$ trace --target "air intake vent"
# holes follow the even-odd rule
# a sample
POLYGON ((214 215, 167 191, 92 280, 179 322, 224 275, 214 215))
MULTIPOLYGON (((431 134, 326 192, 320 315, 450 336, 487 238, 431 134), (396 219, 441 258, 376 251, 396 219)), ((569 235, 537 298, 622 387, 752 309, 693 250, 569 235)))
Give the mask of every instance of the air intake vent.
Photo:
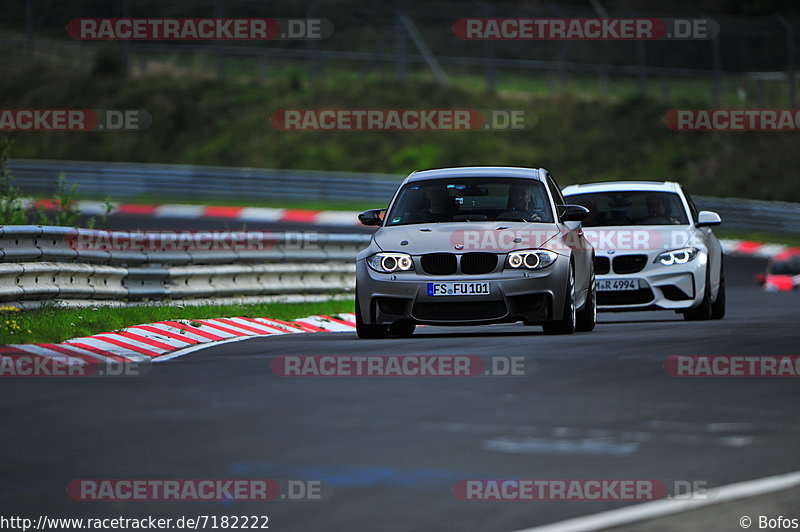
POLYGON ((608 257, 602 256, 595 256, 594 261, 595 274, 600 275, 604 275, 610 273, 610 261, 608 257))
POLYGON ((647 263, 647 255, 622 255, 614 258, 613 261, 613 268, 615 273, 620 274, 628 274, 640 272, 644 268, 647 263))
POLYGON ((464 321, 487 320, 501 318, 507 314, 505 303, 501 301, 490 301, 486 302, 419 302, 414 305, 411 315, 416 319, 424 321, 464 321))
POLYGON ((457 269, 456 255, 449 253, 432 253, 421 256, 421 265, 425 273, 432 275, 451 275, 456 273, 457 269))
POLYGON ((653 301, 654 297, 652 290, 649 288, 629 291, 603 291, 597 292, 597 304, 603 306, 626 305, 645 304, 653 301))
POLYGON ((497 267, 498 258, 496 254, 488 253, 466 253, 461 258, 461 269, 462 273, 471 275, 491 273, 497 267))

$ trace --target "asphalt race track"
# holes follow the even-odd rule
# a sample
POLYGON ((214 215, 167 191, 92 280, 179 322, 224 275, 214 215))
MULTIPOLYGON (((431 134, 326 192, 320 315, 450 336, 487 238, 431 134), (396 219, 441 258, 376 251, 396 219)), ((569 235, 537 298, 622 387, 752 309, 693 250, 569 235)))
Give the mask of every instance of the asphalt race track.
POLYGON ((271 530, 512 530, 617 507, 621 502, 463 502, 450 492, 456 480, 475 478, 612 478, 708 481, 709 487, 800 469, 800 422, 798 381, 790 378, 673 378, 661 367, 666 356, 678 354, 799 354, 800 293, 764 294, 750 278, 763 264, 755 259, 728 258, 729 313, 723 321, 690 323, 671 313, 602 314, 596 332, 544 337, 539 328, 516 325, 475 328, 422 328, 411 339, 359 340, 354 333, 319 333, 267 337, 216 346, 156 365, 146 377, 83 379, 9 379, 2 383, 3 482, 0 499, 4 514, 59 517, 221 515, 268 514, 271 530), (75 478, 238 478, 319 479, 330 492, 322 501, 221 502, 76 502, 66 497, 65 486, 75 478), (273 356, 291 354, 376 354, 522 355, 526 361, 526 376, 453 378, 291 378, 275 376, 268 367, 273 356))

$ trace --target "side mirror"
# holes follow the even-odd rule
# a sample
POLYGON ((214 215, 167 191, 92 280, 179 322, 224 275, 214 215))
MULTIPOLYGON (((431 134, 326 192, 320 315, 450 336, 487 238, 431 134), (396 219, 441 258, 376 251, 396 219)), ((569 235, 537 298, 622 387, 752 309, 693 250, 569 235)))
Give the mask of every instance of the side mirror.
POLYGON ((380 226, 383 222, 383 218, 382 214, 387 210, 385 209, 370 209, 359 214, 358 218, 362 225, 369 226, 380 226))
POLYGON ((763 273, 759 273, 754 276, 754 280, 760 285, 764 285, 766 281, 766 275, 763 273))
POLYGON ((698 214, 698 218, 695 224, 696 227, 701 227, 717 225, 721 224, 722 222, 721 218, 718 213, 710 211, 700 211, 698 214))
POLYGON ((590 212, 587 208, 579 205, 559 205, 558 207, 563 210, 561 217, 562 221, 581 221, 585 219, 589 216, 590 212))

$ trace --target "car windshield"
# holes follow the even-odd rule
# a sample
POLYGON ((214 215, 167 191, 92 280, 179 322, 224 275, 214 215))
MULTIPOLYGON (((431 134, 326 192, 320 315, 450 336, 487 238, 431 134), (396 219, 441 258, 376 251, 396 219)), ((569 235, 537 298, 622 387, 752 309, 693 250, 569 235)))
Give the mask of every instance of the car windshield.
POLYGON ((388 226, 426 223, 488 221, 553 222, 553 216, 545 186, 537 180, 525 179, 483 177, 485 178, 442 179, 410 182, 401 189, 391 210, 386 217, 388 226))
POLYGON ((611 191, 603 192, 568 195, 568 199, 570 203, 581 205, 589 209, 590 214, 581 224, 587 227, 641 225, 685 225, 689 224, 686 212, 679 196, 675 193, 652 191, 611 191))
POLYGON ((771 264, 769 273, 775 275, 800 275, 800 255, 796 255, 784 260, 776 260, 771 264))

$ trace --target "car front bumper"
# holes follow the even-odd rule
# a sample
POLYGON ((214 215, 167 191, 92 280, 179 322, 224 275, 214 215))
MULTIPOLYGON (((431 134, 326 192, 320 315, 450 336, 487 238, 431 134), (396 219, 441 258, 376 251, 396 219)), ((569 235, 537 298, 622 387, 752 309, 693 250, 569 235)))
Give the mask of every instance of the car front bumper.
POLYGON ((597 276, 598 286, 598 310, 606 312, 648 310, 670 310, 681 311, 698 306, 705 296, 707 259, 705 253, 700 253, 696 258, 686 264, 666 266, 652 261, 655 257, 649 257, 645 267, 640 272, 625 274, 610 273, 597 276), (637 279, 639 284, 639 290, 600 290, 604 280, 620 280, 622 279, 637 279))
POLYGON ((391 324, 399 320, 410 320, 417 324, 440 325, 474 325, 522 321, 529 323, 542 323, 562 315, 569 270, 569 259, 560 256, 552 265, 540 270, 512 270, 499 267, 497 271, 488 274, 474 275, 461 274, 436 276, 417 271, 387 274, 377 272, 368 267, 364 260, 357 261, 357 300, 364 324, 391 324), (428 284, 433 282, 489 283, 490 291, 488 295, 428 295, 428 284))

